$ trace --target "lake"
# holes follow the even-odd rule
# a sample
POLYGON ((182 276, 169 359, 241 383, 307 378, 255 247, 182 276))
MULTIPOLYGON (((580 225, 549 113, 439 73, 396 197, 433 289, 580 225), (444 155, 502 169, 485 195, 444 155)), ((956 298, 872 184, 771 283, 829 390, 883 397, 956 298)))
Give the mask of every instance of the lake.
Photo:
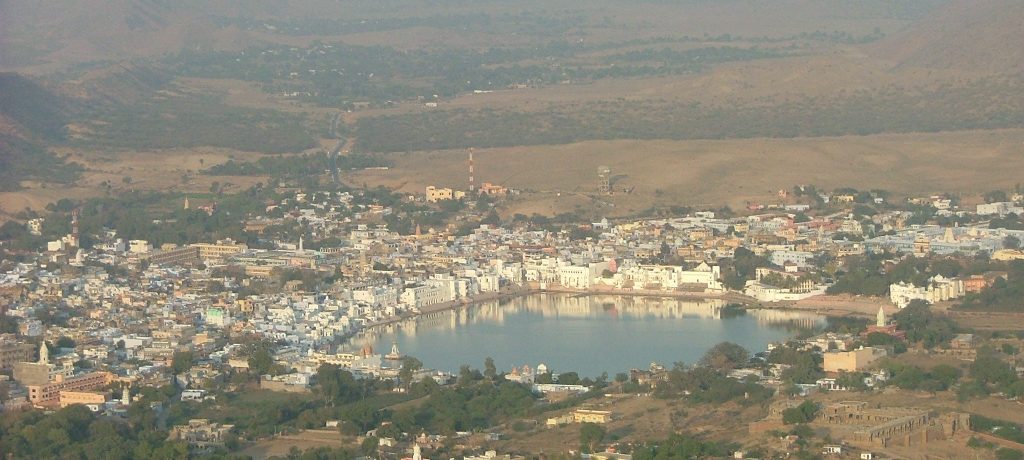
POLYGON ((791 338, 802 328, 818 328, 825 324, 825 317, 807 313, 772 310, 749 310, 744 313, 722 312, 726 302, 716 299, 702 300, 604 295, 532 294, 508 300, 485 302, 460 309, 437 312, 373 329, 351 339, 349 347, 357 350, 368 343, 379 353, 387 353, 395 341, 402 354, 414 356, 422 361, 425 367, 454 372, 463 364, 482 370, 487 357, 493 357, 499 372, 526 365, 534 368, 543 362, 554 373, 574 371, 583 376, 595 377, 606 371, 610 376, 634 368, 646 369, 653 361, 670 368, 674 362, 695 363, 711 347, 722 341, 736 342, 752 352, 764 350, 767 344, 791 338))

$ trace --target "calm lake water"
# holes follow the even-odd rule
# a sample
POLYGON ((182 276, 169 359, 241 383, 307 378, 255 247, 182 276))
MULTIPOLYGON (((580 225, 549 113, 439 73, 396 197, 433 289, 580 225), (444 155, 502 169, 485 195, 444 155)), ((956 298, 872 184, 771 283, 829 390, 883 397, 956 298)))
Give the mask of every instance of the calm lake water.
POLYGON ((807 313, 766 310, 753 310, 737 316, 722 315, 723 300, 686 300, 650 297, 598 296, 578 296, 562 294, 534 294, 509 300, 488 302, 457 310, 439 312, 369 331, 352 339, 348 347, 356 349, 370 343, 378 353, 387 353, 396 341, 402 353, 421 359, 425 367, 456 372, 463 363, 482 370, 486 357, 492 357, 499 371, 508 371, 514 366, 546 364, 553 373, 576 371, 582 376, 599 376, 603 371, 612 375, 634 368, 646 369, 653 361, 669 367, 675 362, 695 363, 711 346, 723 341, 739 343, 752 352, 762 350, 770 342, 783 340, 796 334, 799 328, 824 326, 824 317, 807 313))

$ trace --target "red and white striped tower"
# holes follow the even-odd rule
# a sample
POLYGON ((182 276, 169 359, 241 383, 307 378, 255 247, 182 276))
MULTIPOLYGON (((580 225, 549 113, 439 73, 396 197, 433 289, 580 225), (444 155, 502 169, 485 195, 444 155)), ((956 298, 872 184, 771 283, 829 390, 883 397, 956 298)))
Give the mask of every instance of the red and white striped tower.
POLYGON ((75 208, 72 212, 72 236, 73 242, 72 242, 75 247, 80 247, 80 243, 79 222, 79 209, 75 208))
POLYGON ((468 151, 469 159, 468 157, 469 179, 469 191, 471 195, 475 192, 474 167, 474 162, 473 158, 474 148, 469 148, 468 151))

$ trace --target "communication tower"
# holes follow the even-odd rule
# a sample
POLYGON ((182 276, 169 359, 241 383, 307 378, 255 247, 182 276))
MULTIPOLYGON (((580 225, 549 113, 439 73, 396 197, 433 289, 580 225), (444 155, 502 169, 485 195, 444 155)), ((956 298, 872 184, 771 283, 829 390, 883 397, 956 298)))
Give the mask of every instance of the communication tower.
POLYGON ((474 148, 468 148, 468 161, 469 183, 469 191, 471 195, 475 192, 474 165, 474 160, 473 158, 474 148))
POLYGON ((75 208, 72 212, 72 246, 76 247, 80 247, 79 217, 79 209, 75 208))

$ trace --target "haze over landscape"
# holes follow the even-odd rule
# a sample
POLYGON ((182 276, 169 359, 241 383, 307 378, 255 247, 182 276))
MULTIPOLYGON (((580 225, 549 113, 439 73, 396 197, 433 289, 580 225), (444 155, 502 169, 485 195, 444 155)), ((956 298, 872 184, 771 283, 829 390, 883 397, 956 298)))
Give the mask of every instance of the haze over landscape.
POLYGON ((0 0, 0 458, 519 459, 667 460, 698 458, 1024 459, 1024 200, 1024 0, 0 0))
MULTIPOLYGON (((353 173, 352 181, 413 191, 430 184, 456 186, 464 183, 465 148, 477 148, 482 176, 495 184, 532 190, 508 212, 562 212, 578 204, 542 192, 578 191, 590 185, 597 165, 624 171, 621 185, 634 193, 611 199, 624 214, 656 205, 741 204, 789 187, 796 175, 825 188, 856 184, 907 194, 946 191, 968 194, 1016 184, 1022 145, 1022 7, 1017 1, 762 1, 724 1, 634 2, 183 2, 145 1, 5 2, 0 60, 4 89, 0 114, 5 170, 3 205, 6 215, 62 197, 107 193, 102 184, 123 190, 122 177, 132 176, 131 189, 201 191, 213 180, 199 171, 232 157, 239 161, 332 147, 339 136, 353 153, 371 154, 393 166, 389 171, 353 173), (329 116, 338 109, 348 109, 336 137, 330 132, 329 116), (539 160, 558 164, 541 172, 530 168, 539 160)), ((252 177, 230 177, 219 181, 248 185, 252 177)))

